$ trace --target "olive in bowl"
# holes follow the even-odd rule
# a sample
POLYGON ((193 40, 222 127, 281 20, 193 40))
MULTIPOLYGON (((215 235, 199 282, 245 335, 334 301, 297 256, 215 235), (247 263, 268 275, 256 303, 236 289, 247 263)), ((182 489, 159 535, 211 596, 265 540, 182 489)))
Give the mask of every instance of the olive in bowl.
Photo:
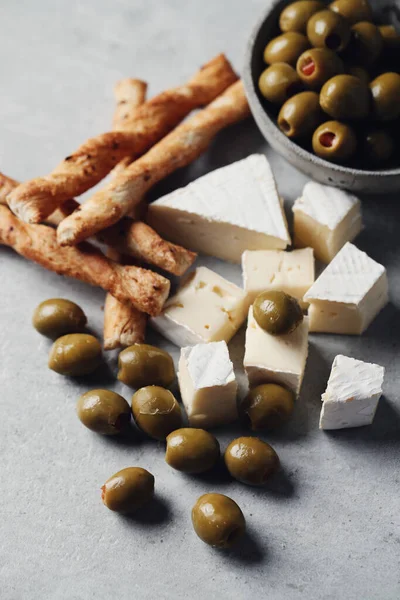
POLYGON ((201 540, 213 547, 223 549, 230 548, 235 545, 245 532, 246 525, 244 516, 240 508, 234 500, 222 494, 214 493, 210 493, 202 496, 198 499, 192 510, 192 521, 193 527, 196 533, 201 540))
POLYGON ((272 383, 257 386, 251 389, 239 406, 239 414, 243 422, 249 425, 253 431, 266 430, 273 430, 283 425, 290 417, 294 410, 295 398, 293 392, 280 385, 272 383))
POLYGON ((311 91, 305 91, 294 96, 285 102, 280 111, 278 117, 278 125, 281 131, 288 137, 292 139, 302 138, 312 133, 321 121, 321 113, 318 93, 311 91))
POLYGON ((350 26, 347 20, 341 15, 330 10, 323 10, 314 14, 309 20, 307 24, 307 36, 312 46, 317 47, 324 47, 336 52, 342 52, 347 46, 351 37, 351 33, 350 26))
POLYGON ((50 351, 48 365, 50 369, 64 376, 81 376, 89 374, 95 371, 101 363, 102 359, 102 350, 100 342, 94 336, 87 334, 81 334, 76 333, 62 336, 55 341, 50 351))
POLYGON ((282 32, 294 31, 305 34, 307 30, 307 24, 312 15, 324 9, 325 7, 324 3, 318 0, 299 0, 288 5, 281 13, 279 21, 279 25, 282 32))
POLYGON ((102 487, 101 499, 106 507, 113 511, 124 514, 128 514, 133 513, 146 505, 152 500, 154 493, 154 476, 145 469, 138 467, 129 467, 118 472, 108 479, 102 487))
POLYGON ((299 57, 310 45, 310 44, 306 36, 300 33, 294 32, 287 32, 271 40, 264 49, 264 60, 267 64, 271 65, 278 62, 283 62, 293 66, 295 66, 299 57))
POLYGON ((123 397, 113 391, 101 389, 96 389, 87 392, 80 397, 77 403, 77 414, 81 422, 89 429, 97 433, 105 435, 115 435, 121 433, 129 423, 131 418, 131 409, 129 405, 123 397))
POLYGON ((340 74, 328 80, 321 89, 320 98, 320 103, 321 107, 325 113, 334 119, 342 120, 359 120, 364 118, 369 114, 371 106, 371 93, 369 88, 360 78, 347 74, 340 74))
POLYGON ((190 428, 181 428, 169 434, 166 439, 167 445, 165 459, 168 465, 179 471, 192 474, 196 474, 204 472, 214 467, 220 456, 220 449, 218 441, 212 434, 202 429, 190 428))
POLYGON ((372 11, 370 6, 368 0, 336 0, 329 5, 330 10, 339 14, 352 24, 362 21, 373 21, 373 16, 372 11))
POLYGON ((34 312, 32 322, 35 329, 43 335, 52 339, 56 339, 68 333, 77 333, 82 331, 87 323, 87 319, 82 309, 72 301, 60 298, 52 298, 44 301, 37 306, 34 312))
POLYGON ((249 485, 260 486, 265 484, 271 476, 277 472, 280 466, 279 457, 273 448, 265 442, 255 437, 241 437, 232 441, 227 448, 224 455, 225 464, 229 472, 234 478, 243 483, 249 485))
POLYGON ((363 21, 355 24, 351 27, 352 35, 351 43, 348 48, 348 54, 349 62, 368 68, 374 67, 381 55, 384 45, 382 36, 378 27, 372 23, 367 21, 363 21))
POLYGON ((134 420, 138 427, 151 438, 162 441, 166 439, 169 434, 182 426, 182 418, 181 409, 173 394, 167 389, 157 386, 148 386, 140 389, 132 396, 132 412, 134 420))
POLYGON ((353 129, 345 123, 337 121, 329 121, 319 126, 313 134, 312 145, 314 152, 319 157, 334 163, 339 163, 349 161, 354 155, 357 148, 357 138, 353 129))
POLYGON ((388 162, 392 157, 395 151, 395 144, 394 137, 387 130, 376 127, 373 127, 362 134, 362 148, 363 154, 369 164, 376 166, 381 166, 388 162))
POLYGON ((373 113, 376 119, 380 121, 393 121, 400 117, 400 74, 390 72, 388 73, 384 73, 377 77, 370 83, 370 87, 372 95, 373 113))
POLYGON ((301 80, 293 67, 286 63, 279 62, 270 66, 262 72, 258 83, 261 94, 269 101, 280 106, 293 95, 299 92, 301 88, 301 80))
POLYGON ((339 74, 344 73, 344 64, 340 57, 332 51, 325 48, 314 48, 305 51, 299 58, 297 64, 297 73, 301 81, 310 88, 320 89, 325 82, 334 76, 339 74))
POLYGON ((134 388, 138 388, 150 385, 159 385, 165 387, 169 387, 175 379, 175 370, 172 358, 166 351, 147 344, 136 343, 120 352, 118 359, 118 379, 127 385, 134 388))
POLYGON ((256 321, 260 327, 272 335, 282 335, 291 333, 302 323, 304 316, 298 300, 282 291, 267 291, 258 295, 253 305, 253 313, 256 321))

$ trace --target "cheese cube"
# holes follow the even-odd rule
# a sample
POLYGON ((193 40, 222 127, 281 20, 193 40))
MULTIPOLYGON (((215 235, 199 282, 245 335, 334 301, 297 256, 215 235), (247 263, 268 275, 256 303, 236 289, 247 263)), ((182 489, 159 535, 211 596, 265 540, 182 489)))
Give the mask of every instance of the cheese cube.
POLYGON ((245 251, 242 256, 243 286, 248 295, 249 304, 253 303, 258 294, 264 291, 279 290, 287 293, 298 299, 304 309, 308 305, 302 300, 305 294, 314 282, 315 275, 313 249, 305 248, 291 252, 271 250, 245 251))
POLYGON ((294 216, 294 245, 301 248, 310 246, 314 249, 316 258, 326 263, 330 262, 346 242, 352 241, 362 229, 362 218, 359 199, 342 190, 312 182, 308 182, 304 188, 302 197, 295 201, 293 208, 294 216))
POLYGON ((322 396, 323 404, 320 419, 320 428, 328 430, 364 426, 372 423, 381 395, 385 369, 377 364, 368 363, 338 354, 334 360, 326 391, 322 396))
POLYGON ((175 295, 166 302, 160 315, 150 320, 151 325, 173 343, 179 346, 185 346, 214 341, 229 341, 245 320, 247 311, 246 293, 240 288, 206 267, 200 267, 189 275, 175 295))
POLYGON ((237 385, 226 342, 214 342, 206 344, 199 344, 193 347, 182 348, 179 362, 178 379, 183 403, 185 407, 190 425, 194 427, 213 427, 225 423, 229 423, 237 419, 237 405, 236 401, 237 385))
POLYGON ((323 272, 306 294, 304 298, 309 304, 310 332, 321 332, 356 335, 363 333, 378 313, 388 303, 388 283, 385 268, 348 242, 323 272))
POLYGON ((229 261, 240 263, 242 252, 247 249, 284 249, 291 243, 283 207, 270 166, 264 155, 251 155, 245 159, 209 173, 183 188, 176 190, 151 204, 148 213, 148 221, 163 237, 195 251, 229 261))
POLYGON ((260 327, 254 318, 252 306, 249 311, 245 348, 244 365, 251 387, 264 383, 278 383, 298 394, 302 383, 308 352, 308 317, 304 318, 303 322, 292 333, 278 336, 271 335, 260 327))

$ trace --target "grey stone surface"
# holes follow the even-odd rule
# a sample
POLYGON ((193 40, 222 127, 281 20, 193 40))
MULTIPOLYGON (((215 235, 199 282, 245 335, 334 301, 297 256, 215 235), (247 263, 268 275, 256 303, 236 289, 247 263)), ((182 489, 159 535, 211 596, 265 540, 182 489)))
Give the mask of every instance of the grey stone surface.
MULTIPOLYGON (((392 301, 363 337, 312 335, 305 381, 294 417, 285 429, 265 438, 275 446, 283 462, 283 473, 265 490, 247 488, 219 476, 188 478, 170 470, 163 461, 163 446, 137 438, 129 444, 103 438, 86 431, 75 415, 75 398, 90 387, 109 386, 130 398, 131 391, 115 381, 116 355, 108 355, 109 371, 87 381, 70 381, 46 369, 49 344, 32 329, 30 321, 34 306, 47 297, 63 296, 79 302, 88 314, 90 327, 101 336, 103 292, 49 273, 1 247, 0 342, 0 597, 5 600, 173 599, 208 600, 267 598, 271 600, 397 600, 400 596, 400 451, 399 347, 400 329, 399 210, 397 197, 370 197, 364 200, 365 229, 356 244, 388 268, 392 301), (339 352, 386 366, 385 394, 372 427, 326 434, 317 429, 321 397, 334 356, 339 352), (248 520, 249 537, 234 553, 214 552, 198 540, 191 529, 190 510, 197 497, 208 490, 226 493, 239 502, 248 520), (114 471, 135 464, 148 468, 156 477, 158 503, 140 520, 121 518, 102 507, 99 488, 114 471)), ((0 170, 20 180, 47 172, 86 137, 109 128, 113 109, 112 86, 120 76, 137 76, 149 80, 151 94, 184 80, 198 65, 223 49, 240 69, 245 42, 252 25, 264 7, 265 0, 174 0, 54 1, 1 0, 0 170)), ((267 148, 254 124, 248 122, 221 134, 205 157, 161 186, 155 195, 188 181, 205 172, 257 151, 266 152, 271 161, 288 208, 301 189, 305 179, 267 148)), ((234 281, 240 282, 240 268, 202 259, 234 281)), ((240 430, 239 426, 217 432, 223 448, 240 430)), ((243 337, 241 332, 231 345, 236 364, 241 359, 243 337)), ((150 339, 167 347, 155 334, 150 339)))

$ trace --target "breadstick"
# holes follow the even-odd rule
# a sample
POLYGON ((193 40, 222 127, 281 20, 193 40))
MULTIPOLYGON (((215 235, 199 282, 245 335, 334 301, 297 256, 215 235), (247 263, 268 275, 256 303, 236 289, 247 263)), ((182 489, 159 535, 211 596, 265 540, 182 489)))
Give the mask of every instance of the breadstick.
POLYGON ((74 213, 59 225, 57 239, 61 245, 71 245, 89 237, 117 222, 132 209, 135 205, 152 186, 177 169, 187 165, 204 152, 216 134, 223 128, 248 116, 249 109, 242 84, 239 80, 209 105, 179 126, 144 155, 133 163, 121 174, 81 206, 81 210, 74 213))
POLYGON ((116 107, 113 119, 113 130, 119 130, 124 129, 126 121, 132 122, 132 114, 134 110, 145 102, 147 87, 147 83, 143 82, 143 81, 130 78, 122 79, 115 85, 114 92, 116 103, 116 107))
POLYGON ((33 225, 25 224, 12 214, 6 206, 0 206, 0 243, 11 247, 19 254, 61 275, 66 275, 102 288, 112 293, 118 300, 131 302, 136 308, 153 316, 159 314, 169 293, 170 285, 169 280, 151 271, 134 266, 121 266, 108 259, 98 250, 87 243, 75 248, 60 248, 57 243, 55 230, 45 225, 33 225))
POLYGON ((237 79, 227 59, 221 54, 208 63, 185 85, 162 93, 139 107, 126 121, 123 131, 109 132, 88 140, 73 153, 61 162, 48 176, 35 179, 22 184, 10 193, 7 200, 11 210, 26 222, 35 223, 41 222, 67 199, 83 193, 95 185, 110 172, 112 168, 126 156, 138 157, 168 133, 193 109, 208 104, 237 79))

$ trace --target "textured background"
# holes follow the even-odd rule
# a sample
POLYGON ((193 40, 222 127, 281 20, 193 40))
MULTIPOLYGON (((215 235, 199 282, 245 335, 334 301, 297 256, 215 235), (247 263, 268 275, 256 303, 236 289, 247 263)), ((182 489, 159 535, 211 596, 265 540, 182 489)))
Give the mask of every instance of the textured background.
MULTIPOLYGON (((165 466, 162 446, 138 437, 129 443, 100 438, 82 427, 75 414, 75 398, 90 387, 109 386, 129 398, 132 391, 115 382, 115 356, 108 355, 110 371, 90 381, 69 381, 46 369, 48 345, 29 325, 33 308, 47 297, 64 296, 76 301, 85 309, 92 329, 101 336, 103 293, 79 283, 63 279, 23 260, 8 249, 0 249, 1 292, 0 297, 0 458, 1 480, 0 509, 0 597, 5 600, 67 600, 151 598, 241 599, 266 597, 270 600, 397 600, 400 596, 400 484, 399 315, 400 291, 398 198, 365 198, 364 209, 366 228, 356 243, 388 268, 392 301, 362 338, 312 335, 306 377, 293 419, 285 429, 268 438, 281 456, 284 471, 264 490, 246 488, 220 474, 188 479, 165 466), (326 434, 317 430, 320 402, 333 358, 339 352, 386 366, 385 394, 372 427, 326 434), (249 536, 233 553, 215 552, 197 540, 190 525, 190 510, 198 495, 208 491, 226 492, 241 504, 248 522, 249 536), (136 463, 150 469, 156 477, 157 503, 140 519, 121 518, 102 507, 99 488, 113 472, 136 463)), ((151 94, 184 81, 201 63, 224 50, 240 70, 245 41, 266 0, 112 0, 39 0, 1 0, 0 170, 20 180, 45 173, 87 137, 108 129, 113 111, 112 84, 124 75, 148 79, 151 94)), ((305 179, 269 150, 253 124, 249 121, 220 135, 205 157, 164 184, 155 194, 160 194, 203 173, 257 151, 268 153, 288 208, 300 191, 305 179)), ((240 268, 203 260, 239 284, 240 268)), ((239 334, 231 344, 235 360, 240 362, 244 335, 239 334)), ((218 434, 223 448, 240 431, 239 427, 218 434)))

